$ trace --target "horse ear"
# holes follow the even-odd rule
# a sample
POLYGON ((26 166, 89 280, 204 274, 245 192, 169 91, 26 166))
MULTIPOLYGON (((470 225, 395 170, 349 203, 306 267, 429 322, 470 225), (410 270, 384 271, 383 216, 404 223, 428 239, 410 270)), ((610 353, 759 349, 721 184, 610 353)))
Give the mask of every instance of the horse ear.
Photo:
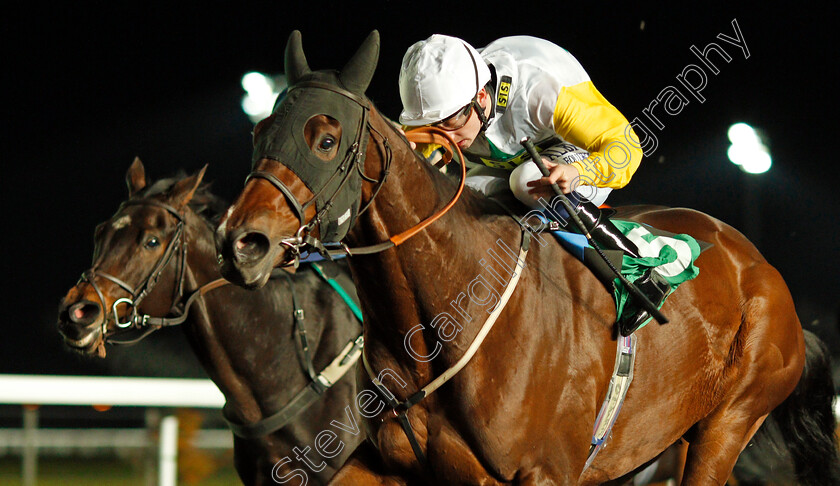
POLYGON ((302 49, 301 35, 300 31, 296 30, 291 33, 288 40, 285 53, 285 72, 289 86, 294 85, 302 76, 311 72, 302 49))
POLYGON ((380 37, 378 31, 374 30, 368 36, 351 59, 346 63, 339 76, 339 79, 346 89, 354 93, 363 94, 371 81, 378 61, 380 46, 380 37))
POLYGON ((135 157, 126 174, 126 183, 128 187, 129 198, 141 190, 147 185, 144 166, 139 157, 135 157))
POLYGON ((169 192, 169 197, 171 204, 179 210, 183 208, 189 203, 199 186, 204 176, 207 167, 206 163, 199 172, 176 183, 169 192))

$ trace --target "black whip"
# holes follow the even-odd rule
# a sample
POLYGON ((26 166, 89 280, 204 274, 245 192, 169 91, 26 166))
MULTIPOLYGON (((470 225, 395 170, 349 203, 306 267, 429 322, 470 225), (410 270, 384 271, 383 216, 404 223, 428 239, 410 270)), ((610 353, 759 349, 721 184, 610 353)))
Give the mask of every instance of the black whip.
MULTIPOLYGON (((586 238, 589 243, 612 271, 629 292, 632 297, 657 321, 661 324, 665 324, 669 321, 652 302, 633 283, 629 282, 604 254, 595 242, 566 195, 564 194, 556 183, 551 183, 552 188, 575 225, 586 238)), ((550 173, 529 137, 525 137, 520 142, 528 153, 541 172, 544 177, 549 177, 550 173)))

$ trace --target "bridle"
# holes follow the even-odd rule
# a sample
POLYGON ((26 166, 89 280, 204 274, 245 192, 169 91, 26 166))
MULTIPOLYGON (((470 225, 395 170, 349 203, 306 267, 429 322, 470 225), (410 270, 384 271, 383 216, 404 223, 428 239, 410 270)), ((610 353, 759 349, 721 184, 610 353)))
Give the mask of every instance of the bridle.
MULTIPOLYGON (((277 177, 266 171, 254 171, 246 179, 261 178, 267 180, 282 193, 298 216, 300 226, 293 237, 282 238, 280 244, 289 248, 283 265, 297 264, 303 249, 308 246, 330 259, 334 255, 348 256, 377 253, 399 245, 424 229, 452 208, 463 191, 465 179, 465 166, 463 156, 457 145, 445 131, 434 127, 421 127, 408 132, 407 137, 414 142, 439 144, 450 149, 444 156, 443 165, 451 161, 453 154, 451 148, 455 149, 461 162, 461 174, 459 187, 453 198, 441 209, 409 229, 391 237, 385 242, 353 249, 340 242, 338 249, 329 248, 319 240, 311 236, 310 230, 319 222, 320 213, 306 224, 303 209, 315 199, 302 206, 289 188, 277 177)), ((365 370, 380 395, 384 397, 407 437, 413 451, 421 465, 427 466, 426 458, 407 418, 408 410, 455 376, 472 358, 504 308, 518 281, 520 273, 514 273, 506 288, 499 305, 484 324, 464 355, 451 367, 426 386, 400 403, 380 382, 370 366, 363 352, 361 353, 365 370)), ((370 199, 363 209, 369 208, 381 188, 385 184, 392 160, 392 154, 388 138, 371 126, 368 120, 369 105, 360 97, 330 84, 315 82, 302 82, 291 88, 310 87, 330 90, 351 99, 364 109, 360 125, 368 130, 358 130, 354 141, 332 178, 346 169, 345 180, 331 196, 329 202, 333 201, 340 190, 344 188, 346 179, 353 170, 363 171, 364 154, 360 149, 363 133, 376 132, 382 139, 381 146, 385 152, 383 164, 383 175, 370 199)), ((523 227, 519 259, 523 264, 529 248, 530 235, 523 227)))
POLYGON ((89 283, 97 295, 104 314, 101 331, 103 341, 110 344, 121 345, 131 345, 135 344, 159 328, 181 324, 186 320, 190 306, 196 298, 211 290, 227 284, 223 278, 209 282, 193 292, 185 302, 182 299, 187 263, 187 247, 184 214, 169 204, 150 199, 127 200, 119 207, 118 215, 126 206, 139 205, 160 207, 176 218, 177 224, 164 253, 154 266, 147 277, 138 285, 134 287, 118 277, 97 269, 96 265, 83 273, 79 281, 89 283), (158 283, 161 275, 174 256, 177 260, 177 265, 171 305, 168 314, 179 314, 173 317, 157 317, 138 313, 139 305, 158 283), (116 299, 111 306, 110 312, 117 330, 108 335, 109 314, 104 295, 96 282, 97 277, 108 280, 123 289, 130 296, 116 299), (123 340, 115 339, 111 336, 128 333, 132 331, 141 331, 140 335, 132 339, 123 340), (118 310, 121 305, 127 306, 131 311, 122 321, 118 310))
MULTIPOLYGON (((372 127, 368 121, 370 105, 364 98, 331 84, 317 81, 309 81, 290 86, 289 91, 307 87, 327 90, 348 98, 361 108, 361 114, 354 139, 341 162, 320 191, 303 205, 285 184, 273 174, 267 171, 259 170, 252 171, 246 178, 246 185, 251 179, 260 178, 266 180, 279 190, 286 198, 299 220, 299 227, 294 236, 282 238, 279 243, 287 248, 286 259, 281 266, 298 266, 303 248, 308 245, 326 252, 325 244, 312 235, 312 230, 321 223, 326 213, 330 210, 339 194, 347 185, 355 171, 363 180, 377 185, 375 195, 384 183, 390 170, 392 154, 388 139, 372 127), (368 131, 373 131, 381 136, 386 155, 381 179, 371 178, 364 173, 364 149, 363 136, 368 131), (339 177, 343 178, 322 207, 309 222, 305 221, 305 210, 314 203, 325 189, 339 177)), ((360 209, 357 216, 363 213, 370 205, 370 201, 365 207, 360 209)))
MULTIPOLYGON (((355 171, 366 181, 377 184, 370 199, 357 213, 356 218, 369 208, 384 185, 390 172, 393 155, 388 138, 369 123, 370 104, 365 98, 331 84, 317 81, 305 81, 292 86, 288 90, 304 88, 324 89, 342 95, 359 105, 362 110, 356 137, 348 149, 342 161, 330 177, 330 182, 337 177, 344 177, 322 208, 309 222, 305 221, 304 210, 313 204, 320 194, 315 194, 310 201, 302 205, 292 192, 280 179, 270 172, 262 170, 254 170, 246 177, 246 184, 252 179, 258 178, 266 180, 282 193, 299 220, 299 226, 294 235, 279 239, 279 244, 286 247, 287 251, 284 259, 279 266, 298 266, 302 254, 312 249, 329 260, 336 256, 348 256, 377 253, 398 245, 417 233, 436 220, 453 206, 463 191, 465 176, 465 165, 461 163, 461 178, 459 188, 450 202, 436 213, 409 229, 381 243, 362 247, 351 248, 341 241, 335 243, 323 242, 312 235, 313 228, 321 223, 323 216, 330 208, 355 171), (371 178, 364 173, 364 162, 365 158, 363 136, 368 133, 376 133, 381 140, 378 144, 384 152, 382 175, 380 179, 371 178)), ((442 165, 450 162, 455 152, 463 160, 459 147, 445 131, 432 127, 421 127, 408 132, 408 138, 414 141, 425 143, 435 143, 450 149, 445 153, 442 165)))
MULTIPOLYGON (((102 326, 102 334, 104 342, 117 345, 133 345, 161 327, 180 325, 187 319, 190 307, 197 298, 212 290, 230 284, 222 278, 211 281, 192 292, 186 300, 182 299, 187 263, 187 246, 184 213, 165 203, 149 199, 138 199, 124 202, 117 213, 129 205, 143 205, 161 207, 176 218, 177 224, 172 236, 163 254, 147 277, 136 288, 109 273, 97 270, 95 266, 83 273, 80 280, 89 283, 96 292, 105 315, 102 326), (169 314, 177 313, 174 317, 156 317, 138 313, 138 306, 157 284, 164 270, 176 254, 178 261, 175 285, 169 314), (112 305, 113 320, 120 334, 133 330, 142 331, 138 337, 127 340, 117 340, 109 337, 107 327, 109 321, 104 295, 96 282, 97 276, 111 281, 127 292, 131 297, 117 299, 112 305), (131 308, 131 313, 124 322, 120 319, 118 309, 121 304, 125 304, 131 308)), ((265 436, 285 426, 304 411, 348 372, 360 357, 363 345, 362 333, 349 341, 329 365, 319 372, 315 369, 304 320, 305 314, 296 293, 292 277, 283 269, 274 269, 271 279, 285 277, 290 289, 296 352, 300 364, 308 380, 308 384, 277 412, 254 423, 240 423, 235 420, 227 402, 223 410, 223 416, 233 432, 241 437, 254 438, 265 436)), ((337 284, 324 274, 318 265, 312 267, 319 277, 335 288, 337 284)), ((351 306, 357 319, 361 322, 361 313, 351 306)))

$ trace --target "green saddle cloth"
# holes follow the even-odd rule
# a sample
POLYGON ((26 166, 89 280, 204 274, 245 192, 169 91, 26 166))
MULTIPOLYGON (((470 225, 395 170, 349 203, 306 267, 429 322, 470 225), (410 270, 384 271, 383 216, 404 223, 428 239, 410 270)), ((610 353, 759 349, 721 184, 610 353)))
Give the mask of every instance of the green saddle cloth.
MULTIPOLYGON (((639 248, 641 258, 635 258, 623 255, 621 273, 632 284, 650 268, 654 268, 671 286, 670 295, 681 284, 696 277, 699 273, 699 269, 694 263, 699 254, 712 245, 701 242, 686 234, 672 234, 635 222, 612 219, 613 224, 639 248)), ((619 319, 632 317, 640 308, 617 277, 614 281, 615 286, 614 295, 617 313, 619 319)), ((641 327, 651 321, 648 319, 641 327)))

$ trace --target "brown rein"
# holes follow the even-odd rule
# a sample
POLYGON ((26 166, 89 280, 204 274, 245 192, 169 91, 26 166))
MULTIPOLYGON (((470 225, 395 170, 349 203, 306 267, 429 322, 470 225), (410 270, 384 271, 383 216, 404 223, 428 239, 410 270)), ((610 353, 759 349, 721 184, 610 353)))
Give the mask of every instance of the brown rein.
MULTIPOLYGON (((461 150, 452 138, 443 130, 433 127, 420 127, 406 133, 406 138, 410 141, 418 143, 432 143, 441 145, 445 151, 443 161, 436 166, 447 165, 452 159, 453 155, 457 153, 458 157, 461 162, 461 170, 459 186, 454 196, 445 206, 414 226, 398 234, 391 237, 386 242, 351 249, 342 243, 341 249, 333 250, 326 248, 313 238, 304 236, 304 241, 318 249, 321 254, 326 253, 331 256, 345 255, 349 256, 378 253, 387 249, 398 246, 436 221, 452 208, 460 197, 465 185, 466 171, 461 150)), ((380 187, 386 183, 384 179, 380 182, 380 187)))
POLYGON ((446 151, 441 166, 444 166, 450 162, 454 154, 457 153, 461 168, 459 187, 456 193, 450 201, 441 209, 423 221, 403 232, 390 238, 396 247, 418 233, 434 222, 451 209, 460 197, 463 191, 465 184, 466 172, 465 165, 461 151, 457 144, 446 132, 440 129, 432 127, 421 127, 416 129, 408 131, 405 136, 409 141, 417 143, 431 143, 438 144, 445 148, 449 146, 450 150, 446 151), (453 153, 451 149, 453 146, 456 151, 453 153))

